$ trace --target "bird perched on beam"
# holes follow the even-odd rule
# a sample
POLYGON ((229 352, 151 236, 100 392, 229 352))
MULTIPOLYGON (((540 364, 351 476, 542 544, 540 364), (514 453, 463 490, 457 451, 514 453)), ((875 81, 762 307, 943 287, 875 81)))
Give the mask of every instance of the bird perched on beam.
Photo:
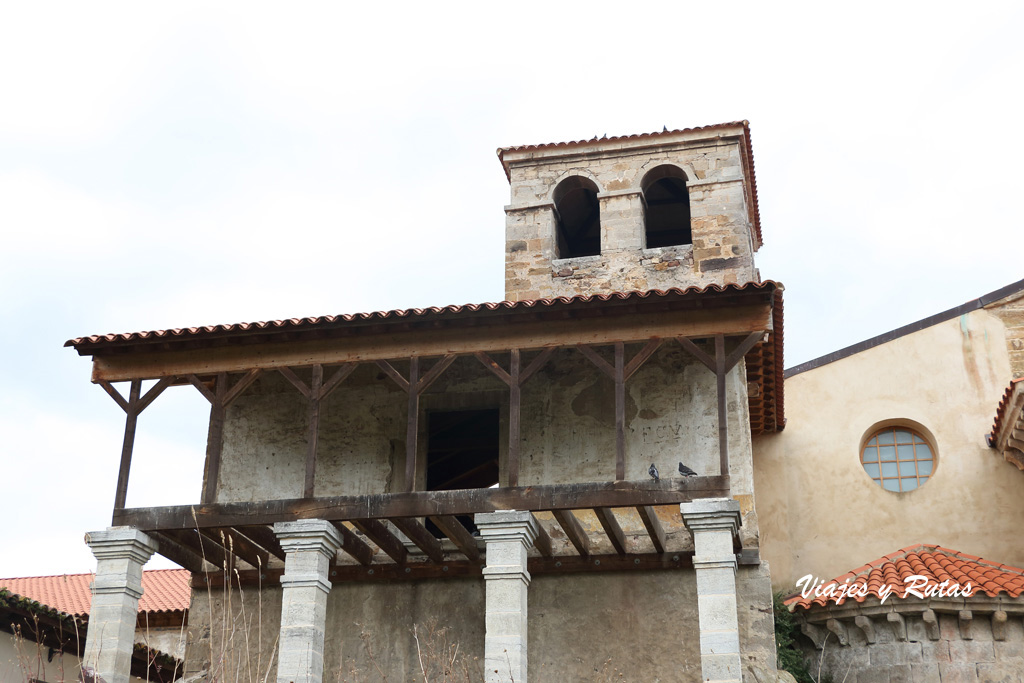
POLYGON ((698 476, 697 473, 685 465, 681 462, 678 463, 678 469, 681 475, 685 477, 691 477, 698 476))
POLYGON ((653 462, 648 469, 649 474, 656 482, 660 481, 659 472, 655 464, 653 462))

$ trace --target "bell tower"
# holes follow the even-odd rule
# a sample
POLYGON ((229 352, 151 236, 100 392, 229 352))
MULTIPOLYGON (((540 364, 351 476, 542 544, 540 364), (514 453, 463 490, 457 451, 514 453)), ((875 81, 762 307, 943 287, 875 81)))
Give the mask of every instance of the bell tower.
POLYGON ((657 133, 503 148, 497 151, 511 185, 511 202, 506 208, 506 300, 524 300, 582 294, 599 294, 759 281, 753 257, 762 243, 748 121, 657 133))

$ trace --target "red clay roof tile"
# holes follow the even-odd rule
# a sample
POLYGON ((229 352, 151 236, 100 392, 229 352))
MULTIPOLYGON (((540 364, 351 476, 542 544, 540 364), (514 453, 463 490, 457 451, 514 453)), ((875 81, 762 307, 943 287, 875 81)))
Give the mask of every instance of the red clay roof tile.
MULTIPOLYGON (((893 590, 890 599, 903 599, 906 578, 915 575, 925 576, 931 582, 949 581, 959 583, 963 588, 970 582, 972 595, 982 592, 990 597, 1005 593, 1013 599, 1024 593, 1024 569, 986 560, 980 557, 935 545, 917 544, 889 554, 822 584, 822 588, 832 585, 844 586, 849 578, 850 584, 866 584, 870 595, 881 599, 881 589, 888 584, 893 590)), ((813 593, 804 598, 799 592, 787 598, 784 603, 792 608, 808 609, 815 605, 823 606, 832 603, 840 605, 850 598, 815 597, 813 593)), ((851 598, 857 602, 864 602, 864 595, 851 598)))
MULTIPOLYGON (((91 596, 90 585, 94 576, 92 573, 51 576, 0 579, 0 587, 54 609, 77 616, 87 616, 91 606, 91 596)), ((143 571, 142 583, 144 592, 139 604, 139 612, 161 612, 184 611, 189 608, 191 593, 189 571, 181 569, 143 571)))

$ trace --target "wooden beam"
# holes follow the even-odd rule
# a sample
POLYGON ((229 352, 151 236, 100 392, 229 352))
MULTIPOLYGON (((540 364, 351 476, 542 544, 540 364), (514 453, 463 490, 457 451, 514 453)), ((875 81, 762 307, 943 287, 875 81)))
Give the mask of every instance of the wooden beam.
POLYGON ((416 389, 418 393, 424 393, 458 357, 454 354, 448 354, 435 362, 428 372, 423 375, 416 384, 416 389))
POLYGON ((205 571, 204 561, 202 557, 178 542, 168 534, 157 532, 153 532, 158 544, 158 553, 164 557, 195 574, 201 573, 205 571))
POLYGON ((411 384, 386 360, 382 359, 378 359, 375 364, 401 388, 408 393, 411 384))
POLYGON ((655 550, 658 553, 664 553, 666 548, 666 535, 654 508, 651 506, 637 506, 637 510, 649 535, 655 550))
POLYGON ((765 335, 764 331, 756 331, 749 334, 727 357, 725 363, 725 369, 727 373, 740 362, 751 350, 757 343, 761 342, 765 335))
POLYGON ((653 338, 626 364, 624 374, 627 382, 658 349, 661 345, 661 340, 657 338, 653 338))
POLYGON ((341 384, 351 373, 355 371, 359 364, 357 363, 346 363, 337 369, 328 381, 324 383, 321 389, 319 398, 323 400, 341 384))
POLYGON ((276 536, 272 530, 266 526, 258 525, 240 527, 240 530, 244 535, 259 545, 269 553, 280 560, 285 560, 285 554, 276 536))
POLYGON ((716 372, 716 364, 715 359, 696 346, 692 340, 684 337, 677 337, 677 341, 691 354, 712 372, 716 372))
POLYGON ((476 540, 456 517, 447 515, 434 515, 429 518, 463 554, 471 561, 477 561, 481 558, 476 540))
MULTIPOLYGON (((529 557, 527 567, 531 575, 664 570, 689 570, 693 568, 694 550, 663 553, 591 555, 587 556, 565 555, 529 557)), ((388 563, 365 566, 349 565, 333 565, 328 579, 335 585, 345 582, 438 579, 454 579, 481 576, 483 567, 479 562, 463 560, 450 560, 443 563, 424 562, 399 565, 388 563)), ((224 590, 228 585, 250 587, 271 585, 279 581, 284 569, 275 568, 261 573, 250 570, 239 570, 236 581, 233 576, 229 585, 221 572, 211 572, 205 576, 193 576, 192 589, 224 590)), ((761 563, 757 549, 745 549, 736 555, 739 566, 757 566, 761 563)))
POLYGON ((167 530, 162 531, 162 536, 168 538, 216 567, 223 569, 228 558, 227 551, 217 543, 200 535, 197 529, 185 529, 167 530))
POLYGON ((653 337, 666 338, 680 337, 703 338, 718 333, 737 335, 771 329, 771 303, 765 298, 771 294, 760 294, 742 299, 766 299, 755 303, 735 302, 727 307, 715 307, 641 311, 597 317, 563 318, 553 325, 551 321, 515 321, 514 325, 503 320, 490 326, 478 326, 469 334, 465 328, 443 327, 398 331, 381 328, 335 338, 239 345, 176 351, 155 350, 106 355, 102 348, 95 351, 92 381, 111 381, 247 371, 256 368, 296 367, 313 364, 332 365, 349 362, 372 362, 413 356, 434 357, 452 354, 497 353, 513 348, 528 349, 649 340, 653 337))
POLYGON ((615 378, 615 368, 589 346, 582 344, 578 344, 576 348, 581 353, 604 373, 605 375, 614 380, 615 378))
POLYGON ((200 533, 226 549, 255 568, 264 568, 268 566, 270 554, 239 531, 231 528, 222 529, 199 529, 200 533))
POLYGON ((502 367, 487 354, 483 352, 477 352, 473 355, 480 361, 483 366, 489 370, 503 382, 507 385, 511 385, 511 376, 502 367))
POLYGON ((424 525, 414 518, 391 518, 391 523, 404 534, 434 562, 442 562, 444 558, 444 553, 439 541, 426 529, 424 525))
POLYGON ((551 485, 402 493, 225 503, 130 509, 115 511, 114 524, 129 525, 144 531, 164 529, 264 525, 299 519, 325 519, 329 521, 399 517, 425 517, 435 515, 465 515, 502 510, 531 510, 580 509, 600 507, 636 507, 648 505, 674 505, 700 498, 729 496, 729 478, 721 476, 699 476, 671 479, 551 485))
POLYGON ((404 564, 408 554, 404 545, 381 521, 374 519, 352 519, 351 523, 397 563, 404 564))
POLYGON ((571 510, 554 510, 553 514, 568 538, 581 556, 586 556, 590 554, 589 547, 589 538, 586 532, 582 528, 577 519, 571 510))
POLYGON ((611 508, 595 508, 594 511, 603 528, 617 553, 624 556, 627 552, 627 547, 624 534, 613 513, 611 508))
POLYGON ((548 558, 553 557, 553 552, 551 539, 549 534, 543 525, 534 517, 535 524, 538 530, 537 536, 533 545, 542 556, 548 558))
POLYGON ((524 384, 536 374, 548 361, 553 354, 557 349, 553 347, 549 347, 542 350, 529 364, 520 376, 520 385, 524 384))
POLYGON ((207 445, 207 453, 204 476, 204 484, 201 499, 202 503, 212 503, 215 499, 219 477, 220 461, 223 448, 223 430, 226 412, 226 405, 223 399, 226 393, 227 373, 222 372, 218 374, 215 384, 214 399, 211 403, 211 410, 208 430, 207 445))
POLYGON ((372 563, 375 553, 372 548, 356 536, 356 534, 341 522, 333 522, 335 526, 342 538, 342 550, 354 558, 362 565, 367 566, 372 563))

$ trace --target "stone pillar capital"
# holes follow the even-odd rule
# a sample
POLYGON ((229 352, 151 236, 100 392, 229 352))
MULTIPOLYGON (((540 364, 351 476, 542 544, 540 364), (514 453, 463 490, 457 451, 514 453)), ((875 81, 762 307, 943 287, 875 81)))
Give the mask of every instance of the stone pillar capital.
POLYGON ((275 523, 273 529, 285 553, 308 551, 319 552, 329 557, 333 557, 342 546, 343 542, 340 533, 333 524, 324 520, 314 519, 275 523))
POLYGON ((156 541, 144 533, 133 527, 121 526, 85 534, 85 542, 90 548, 94 556, 100 561, 108 559, 128 559, 144 564, 159 549, 156 541))
POLYGON ((680 510, 686 527, 692 532, 708 530, 728 530, 734 535, 738 534, 738 530, 742 524, 739 502, 730 498, 709 498, 695 500, 688 503, 681 503, 680 510))
POLYGON ((539 532, 536 520, 531 512, 510 510, 487 513, 479 513, 474 516, 474 522, 478 528, 481 536, 487 543, 494 542, 508 542, 519 541, 528 549, 533 546, 539 532))

